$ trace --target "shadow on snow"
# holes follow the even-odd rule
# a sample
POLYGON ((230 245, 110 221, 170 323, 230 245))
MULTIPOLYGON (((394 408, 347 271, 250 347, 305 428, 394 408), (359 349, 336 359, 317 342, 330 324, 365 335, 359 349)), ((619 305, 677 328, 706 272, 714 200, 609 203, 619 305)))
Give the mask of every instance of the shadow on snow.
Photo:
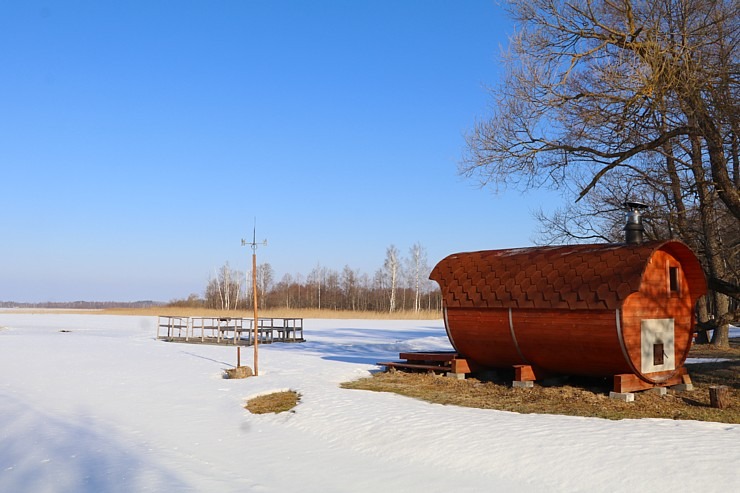
POLYGON ((115 441, 115 431, 103 432, 93 418, 81 418, 77 421, 61 419, 44 413, 11 396, 0 394, 0 491, 73 491, 83 493, 104 492, 155 491, 186 491, 188 486, 177 479, 174 474, 159 467, 154 463, 155 453, 146 461, 137 455, 142 451, 115 441))
POLYGON ((284 351, 295 351, 314 352, 320 355, 322 359, 349 363, 373 365, 380 361, 393 360, 397 359, 400 352, 413 351, 447 351, 452 349, 443 327, 435 326, 399 330, 368 328, 340 328, 306 332, 307 342, 294 345, 276 344, 274 347, 284 351))

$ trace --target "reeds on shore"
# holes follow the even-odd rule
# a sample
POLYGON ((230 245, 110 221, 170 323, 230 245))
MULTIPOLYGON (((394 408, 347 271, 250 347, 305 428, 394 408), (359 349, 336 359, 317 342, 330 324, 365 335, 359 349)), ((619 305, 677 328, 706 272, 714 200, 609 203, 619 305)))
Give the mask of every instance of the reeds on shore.
MULTIPOLYGON (((441 312, 434 310, 425 310, 415 311, 411 310, 388 312, 341 310, 306 308, 307 309, 270 308, 258 311, 258 317, 263 318, 343 319, 398 320, 438 320, 442 318, 441 312)), ((149 316, 215 317, 248 318, 253 318, 253 310, 221 310, 198 307, 156 306, 143 308, 113 308, 94 310, 65 310, 43 309, 16 309, 13 313, 54 313, 67 314, 76 313, 114 315, 149 316)))

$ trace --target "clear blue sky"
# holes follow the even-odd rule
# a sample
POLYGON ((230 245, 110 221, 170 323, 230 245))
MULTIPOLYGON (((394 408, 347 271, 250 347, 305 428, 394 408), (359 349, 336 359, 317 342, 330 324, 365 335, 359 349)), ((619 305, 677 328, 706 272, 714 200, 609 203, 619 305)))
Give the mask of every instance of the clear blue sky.
POLYGON ((339 270, 346 265, 372 275, 383 263, 387 246, 394 244, 404 256, 415 241, 426 247, 430 266, 452 252, 531 245, 537 227, 530 210, 555 205, 557 196, 512 192, 496 195, 457 174, 457 164, 464 150, 464 135, 492 103, 484 87, 496 84, 501 76, 499 54, 513 28, 502 8, 492 0, 440 1, 383 0, 351 1, 0 1, 0 135, 2 234, 0 245, 0 301, 171 300, 204 291, 209 275, 226 262, 244 272, 251 264, 251 249, 239 245, 242 238, 251 239, 255 216, 258 240, 268 239, 268 246, 258 249, 258 262, 270 262, 278 280, 286 273, 307 275, 317 264, 339 270))

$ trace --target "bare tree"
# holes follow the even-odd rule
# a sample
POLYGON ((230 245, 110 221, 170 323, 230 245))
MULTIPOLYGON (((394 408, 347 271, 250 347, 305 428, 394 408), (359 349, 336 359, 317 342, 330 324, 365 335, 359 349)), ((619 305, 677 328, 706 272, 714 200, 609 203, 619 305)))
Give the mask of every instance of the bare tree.
POLYGON ((282 293, 285 303, 285 308, 288 309, 291 307, 291 289, 294 284, 293 277, 286 272, 277 286, 282 293))
POLYGON ((430 270, 428 264, 426 251, 420 243, 416 242, 409 250, 409 256, 406 260, 407 265, 405 269, 409 277, 411 287, 414 293, 414 311, 419 312, 421 308, 421 297, 424 280, 428 277, 430 270))
POLYGON ((346 301, 344 305, 344 308, 355 310, 357 309, 358 302, 357 298, 358 290, 358 280, 359 274, 354 270, 349 267, 349 265, 345 265, 342 274, 341 282, 342 288, 346 301))
POLYGON ((273 283, 274 271, 269 263, 262 263, 257 266, 257 279, 258 293, 260 300, 260 304, 263 310, 266 306, 266 295, 270 289, 273 283))
POLYGON ((386 258, 384 264, 384 273, 387 277, 389 281, 389 311, 392 312, 396 310, 396 295, 400 270, 400 262, 398 249, 394 245, 390 245, 386 251, 386 258))
POLYGON ((299 272, 295 277, 295 285, 297 301, 296 304, 299 307, 303 308, 302 287, 302 282, 303 276, 299 272))
POLYGON ((316 307, 321 310, 322 306, 322 290, 325 284, 326 272, 326 268, 317 263, 316 267, 310 272, 307 278, 308 284, 313 286, 316 294, 316 307))
POLYGON ((637 197, 664 205, 669 213, 653 223, 653 237, 679 237, 701 251, 710 286, 715 290, 713 308, 718 325, 712 342, 725 346, 731 314, 725 294, 737 293, 737 278, 728 267, 726 246, 736 244, 740 225, 740 191, 738 187, 738 107, 740 27, 735 0, 661 0, 654 2, 591 0, 513 0, 510 9, 521 28, 514 37, 505 62, 508 69, 506 80, 493 93, 496 103, 491 117, 478 123, 468 138, 468 152, 460 171, 496 187, 505 185, 572 187, 577 202, 585 199, 586 204, 571 206, 544 220, 550 235, 580 241, 607 240, 615 237, 617 205, 626 198, 637 197), (729 234, 716 227, 722 221, 729 226, 729 234))
POLYGON ((217 270, 214 277, 210 279, 206 288, 205 298, 206 306, 219 309, 226 310, 237 309, 242 293, 242 286, 241 281, 243 277, 239 272, 231 269, 227 261, 222 267, 217 270))
POLYGON ((381 268, 375 271, 372 279, 370 293, 372 309, 376 311, 388 311, 388 298, 387 293, 389 284, 385 270, 381 268))
MULTIPOLYGON (((406 306, 406 300, 413 301, 413 309, 418 312, 421 308, 422 300, 426 296, 425 304, 428 309, 441 309, 441 299, 436 284, 427 278, 429 268, 427 264, 426 252, 419 242, 411 247, 407 258, 400 257, 398 250, 393 244, 387 250, 387 257, 383 267, 378 269, 372 277, 346 265, 341 273, 318 264, 305 279, 300 273, 294 275, 284 274, 278 283, 273 282, 274 273, 270 263, 258 264, 256 271, 258 301, 262 310, 277 307, 292 308, 318 307, 322 309, 349 310, 396 311, 403 309, 410 309, 412 305, 406 306)), ((209 278, 203 301, 193 294, 186 300, 173 300, 173 305, 182 306, 197 305, 226 310, 245 308, 253 298, 251 270, 245 275, 230 268, 228 263, 216 270, 213 277, 209 278), (244 288, 245 278, 249 281, 244 288)))
POLYGON ((579 192, 580 198, 589 192, 602 177, 617 167, 630 166, 632 158, 646 152, 659 151, 674 137, 701 137, 717 194, 736 218, 740 219, 740 191, 728 171, 727 139, 737 142, 738 88, 738 47, 740 33, 736 0, 662 0, 654 2, 591 0, 511 0, 511 12, 521 27, 512 40, 511 50, 505 61, 508 71, 503 85, 493 92, 496 104, 491 118, 479 122, 468 137, 469 153, 461 166, 462 172, 479 177, 483 184, 561 185, 574 168, 592 177, 579 192))

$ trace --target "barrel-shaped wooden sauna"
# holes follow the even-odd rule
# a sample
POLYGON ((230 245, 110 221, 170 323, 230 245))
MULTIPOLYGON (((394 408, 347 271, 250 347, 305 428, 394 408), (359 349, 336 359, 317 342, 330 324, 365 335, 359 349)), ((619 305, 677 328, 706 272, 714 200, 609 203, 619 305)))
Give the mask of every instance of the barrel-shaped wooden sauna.
POLYGON ((479 367, 497 368, 524 365, 532 369, 534 375, 559 374, 615 377, 615 390, 622 392, 675 384, 687 380, 684 363, 692 342, 696 300, 706 292, 706 282, 699 260, 684 243, 676 240, 636 244, 603 244, 537 247, 460 253, 448 256, 435 266, 429 277, 441 286, 445 324, 449 339, 459 355, 479 367))

